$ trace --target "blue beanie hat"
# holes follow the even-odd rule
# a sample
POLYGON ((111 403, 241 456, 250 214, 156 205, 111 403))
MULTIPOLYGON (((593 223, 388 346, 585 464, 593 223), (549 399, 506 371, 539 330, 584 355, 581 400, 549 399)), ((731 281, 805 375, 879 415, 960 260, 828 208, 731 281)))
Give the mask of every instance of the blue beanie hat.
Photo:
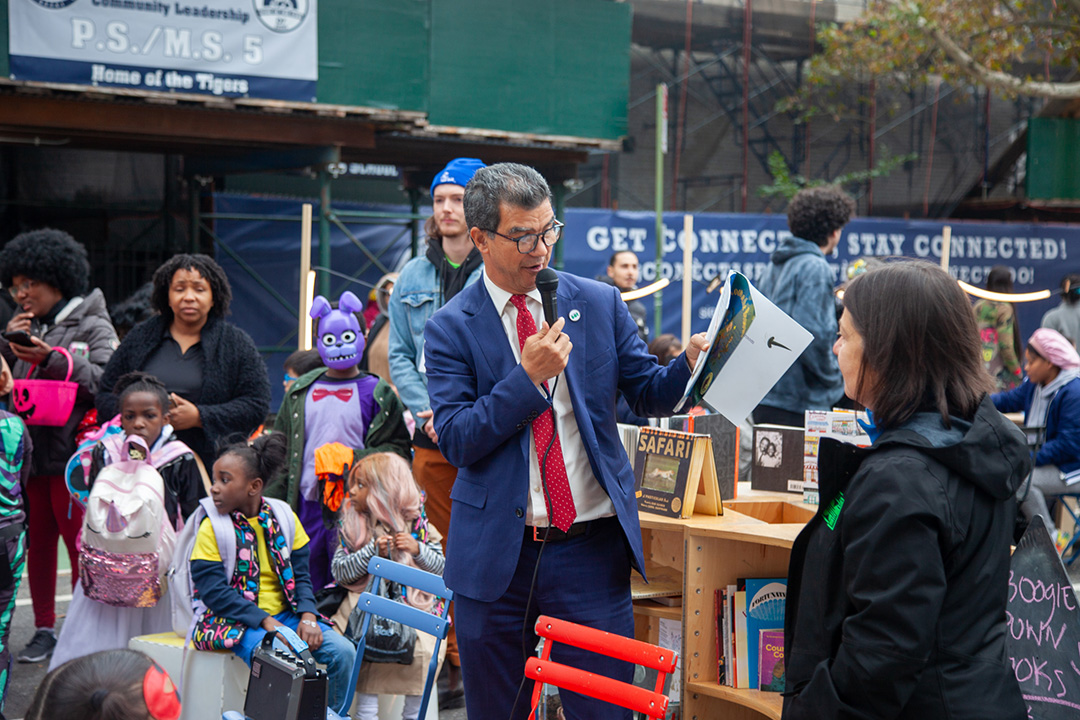
POLYGON ((464 187, 478 170, 487 166, 481 160, 474 158, 455 158, 443 170, 437 173, 431 184, 430 191, 432 196, 437 185, 452 184, 464 187))

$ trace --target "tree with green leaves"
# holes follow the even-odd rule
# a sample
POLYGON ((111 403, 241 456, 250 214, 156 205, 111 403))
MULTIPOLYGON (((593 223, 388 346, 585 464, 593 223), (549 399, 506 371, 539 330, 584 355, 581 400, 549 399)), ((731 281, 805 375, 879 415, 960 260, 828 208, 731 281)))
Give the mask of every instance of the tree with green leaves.
POLYGON ((811 75, 812 84, 836 84, 869 78, 911 86, 932 77, 983 85, 1002 95, 1049 98, 1080 98, 1080 82, 1074 81, 1080 61, 1080 0, 871 0, 863 16, 849 24, 824 28, 818 37, 825 51, 814 59, 811 75))
POLYGON ((818 179, 809 179, 802 175, 792 173, 783 155, 778 151, 773 151, 768 158, 768 167, 773 179, 772 184, 760 186, 756 192, 759 196, 767 198, 781 198, 789 201, 800 189, 830 184, 842 187, 862 183, 872 179, 886 176, 902 165, 917 158, 919 154, 913 153, 896 156, 887 156, 879 160, 873 169, 852 172, 841 175, 830 181, 818 179))

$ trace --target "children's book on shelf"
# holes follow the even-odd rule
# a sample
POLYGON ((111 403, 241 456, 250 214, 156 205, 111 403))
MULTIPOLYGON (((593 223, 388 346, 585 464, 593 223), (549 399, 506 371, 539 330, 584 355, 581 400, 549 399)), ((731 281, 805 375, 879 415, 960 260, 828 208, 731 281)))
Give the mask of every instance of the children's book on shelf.
POLYGON ((749 675, 747 626, 746 599, 747 592, 743 589, 735 591, 735 596, 733 620, 734 624, 735 651, 736 681, 734 687, 748 690, 751 686, 749 675))
POLYGON ((740 443, 740 428, 722 415, 714 413, 689 417, 689 431, 710 436, 715 467, 718 481, 721 500, 730 500, 736 498, 737 484, 739 479, 740 443))
POLYGON ((783 578, 747 578, 745 581, 746 601, 747 653, 748 677, 749 689, 758 689, 760 652, 759 643, 761 630, 783 630, 787 587, 787 580, 783 578))
POLYGON ((726 685, 726 661, 724 637, 724 604, 725 588, 717 588, 714 593, 715 636, 716 640, 717 664, 717 683, 721 685, 726 685))
POLYGON ((766 424, 754 425, 752 468, 750 473, 752 490, 801 493, 803 489, 804 471, 804 440, 802 428, 766 424))
POLYGON ((725 637, 728 674, 728 686, 735 687, 737 682, 737 667, 735 653, 735 633, 734 614, 736 585, 732 584, 725 588, 725 637))
POLYGON ((642 426, 639 433, 635 456, 635 490, 639 511, 677 518, 687 518, 694 514, 721 515, 722 511, 710 437, 705 435, 642 426))
POLYGON ((803 471, 803 501, 808 504, 818 504, 818 454, 820 438, 828 437, 863 447, 868 447, 872 443, 859 421, 867 422, 866 413, 834 408, 832 411, 807 410, 805 416, 803 471))
POLYGON ((699 404, 723 415, 734 424, 742 422, 811 342, 812 335, 765 297, 740 273, 730 271, 724 283, 707 332, 708 349, 696 364, 683 396, 674 409, 680 413, 699 404))
POLYGON ((785 688, 784 633, 782 629, 777 630, 763 630, 759 631, 758 682, 758 689, 767 692, 783 692, 785 688))

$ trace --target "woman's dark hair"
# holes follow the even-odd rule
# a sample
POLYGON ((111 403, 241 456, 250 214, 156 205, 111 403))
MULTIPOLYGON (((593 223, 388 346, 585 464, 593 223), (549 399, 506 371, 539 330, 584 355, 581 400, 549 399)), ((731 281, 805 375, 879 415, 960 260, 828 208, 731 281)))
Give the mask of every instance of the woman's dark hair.
POLYGON ((791 200, 787 209, 787 218, 790 231, 797 237, 814 243, 819 246, 825 246, 830 235, 848 223, 856 211, 855 199, 836 186, 818 186, 800 190, 791 200))
POLYGON ((923 261, 894 261, 859 276, 849 285, 844 296, 845 313, 861 336, 863 352, 857 394, 871 397, 875 423, 884 428, 899 426, 919 411, 932 410, 940 413, 946 427, 951 427, 950 416, 971 420, 984 394, 994 389, 981 358, 981 344, 973 311, 967 298, 954 279, 937 266, 923 261))
POLYGON ((986 290, 993 292, 1004 293, 1012 293, 1014 287, 1010 269, 1006 266, 993 266, 987 276, 986 285, 986 290))
POLYGON ((1080 274, 1070 273, 1062 278, 1060 294, 1062 294, 1063 302, 1069 305, 1074 305, 1080 302, 1080 274))
POLYGON ((71 660, 50 672, 38 688, 25 720, 55 720, 61 718, 77 720, 152 720, 143 695, 143 679, 153 662, 147 655, 133 650, 123 649, 98 652, 71 660))
POLYGON ((237 455, 245 464, 247 472, 250 478, 260 477, 266 486, 285 468, 287 457, 287 440, 284 434, 280 432, 274 432, 260 437, 250 444, 245 441, 235 442, 225 447, 219 454, 219 458, 229 454, 237 455))
POLYGON ((672 334, 666 333, 658 336, 648 344, 648 351, 657 358, 660 365, 667 366, 672 359, 671 354, 672 347, 681 344, 678 338, 672 334))
POLYGON ((46 228, 21 233, 6 244, 0 252, 0 284, 7 288, 12 287, 14 276, 21 276, 55 287, 66 299, 84 294, 89 288, 90 267, 85 247, 69 234, 60 230, 46 228))
POLYGON ((324 366, 322 359, 317 350, 298 350, 289 355, 284 362, 283 366, 286 371, 291 370, 295 371, 295 377, 299 378, 303 375, 311 371, 324 366))
POLYGON ((153 314, 151 299, 154 285, 148 281, 127 298, 113 306, 109 310, 110 317, 119 339, 123 339, 127 332, 136 325, 150 318, 153 314))
POLYGON ((165 386, 156 376, 140 371, 133 371, 123 375, 118 379, 113 391, 118 398, 118 407, 122 407, 124 399, 129 395, 136 392, 146 392, 157 396, 163 412, 168 412, 170 405, 170 396, 165 386))
POLYGON ((204 254, 179 254, 172 257, 157 269, 152 278, 153 289, 151 297, 151 305, 168 323, 172 322, 174 315, 169 305, 169 290, 174 276, 178 270, 195 270, 209 283, 212 294, 213 303, 208 316, 221 318, 228 315, 232 297, 229 283, 223 270, 214 259, 204 254))

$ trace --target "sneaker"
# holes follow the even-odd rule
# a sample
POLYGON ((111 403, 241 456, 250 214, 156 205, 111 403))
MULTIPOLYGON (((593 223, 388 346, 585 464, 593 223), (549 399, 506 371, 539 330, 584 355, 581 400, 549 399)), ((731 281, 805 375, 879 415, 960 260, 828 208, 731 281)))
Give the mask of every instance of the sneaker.
POLYGON ((17 655, 17 660, 22 663, 34 663, 41 662, 49 658, 52 654, 57 643, 57 639, 53 633, 47 630, 38 630, 25 648, 17 655))

